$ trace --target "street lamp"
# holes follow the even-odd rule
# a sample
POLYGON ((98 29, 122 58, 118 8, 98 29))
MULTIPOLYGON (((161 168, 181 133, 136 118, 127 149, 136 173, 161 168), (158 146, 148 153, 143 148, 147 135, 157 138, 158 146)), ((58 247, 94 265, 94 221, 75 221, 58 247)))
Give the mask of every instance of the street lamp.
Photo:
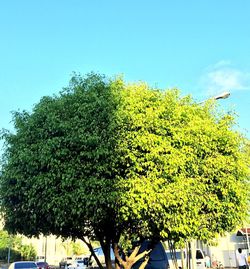
MULTIPOLYGON (((189 243, 189 247, 191 251, 191 255, 189 257, 189 264, 191 264, 190 260, 192 257, 192 269, 196 269, 197 268, 195 260, 196 252, 196 242, 195 240, 191 240, 193 241, 189 243)), ((207 99, 203 101, 198 103, 198 105, 202 104, 207 101, 212 99, 213 100, 225 99, 229 97, 230 96, 230 92, 224 92, 218 95, 207 99)))
POLYGON ((221 99, 225 99, 229 97, 230 96, 230 92, 224 92, 212 98, 216 100, 221 99))
POLYGON ((224 92, 216 96, 209 98, 198 103, 199 104, 201 104, 207 101, 212 99, 213 100, 225 99, 229 97, 230 96, 230 92, 224 92))

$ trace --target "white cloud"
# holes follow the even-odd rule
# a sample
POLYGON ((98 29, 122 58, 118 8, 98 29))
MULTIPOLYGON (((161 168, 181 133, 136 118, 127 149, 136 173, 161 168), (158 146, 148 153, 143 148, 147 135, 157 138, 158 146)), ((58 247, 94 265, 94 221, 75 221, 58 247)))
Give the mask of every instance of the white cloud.
POLYGON ((232 66, 231 61, 220 61, 212 66, 208 67, 202 76, 200 82, 202 89, 206 90, 206 95, 211 96, 215 95, 222 92, 228 91, 230 92, 244 90, 250 90, 250 72, 240 70, 232 66))

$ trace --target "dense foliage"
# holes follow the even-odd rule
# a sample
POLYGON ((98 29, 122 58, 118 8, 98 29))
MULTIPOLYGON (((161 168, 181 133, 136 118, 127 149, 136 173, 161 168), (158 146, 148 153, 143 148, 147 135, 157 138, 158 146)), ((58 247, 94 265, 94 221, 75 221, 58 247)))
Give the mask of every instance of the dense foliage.
POLYGON ((15 133, 3 132, 6 146, 1 177, 1 206, 5 221, 5 226, 9 231, 22 233, 26 235, 53 234, 82 239, 86 236, 100 241, 106 255, 106 262, 110 269, 109 245, 118 243, 121 235, 136 238, 150 237, 155 239, 166 238, 179 241, 194 238, 206 240, 212 238, 215 234, 230 231, 240 224, 247 214, 248 202, 248 180, 249 172, 247 156, 242 136, 233 130, 234 119, 231 115, 219 113, 212 101, 201 105, 194 102, 191 97, 181 97, 177 90, 165 90, 153 89, 143 83, 127 85, 120 79, 109 80, 99 75, 91 74, 85 78, 74 76, 69 86, 57 96, 43 97, 30 114, 26 111, 14 113, 15 133))
POLYGON ((122 214, 133 220, 146 220, 142 225, 147 235, 159 234, 162 238, 171 238, 177 240, 181 238, 197 238, 205 240, 214 237, 215 233, 223 233, 240 224, 242 217, 248 213, 248 207, 247 198, 249 193, 248 182, 249 169, 247 165, 249 156, 243 153, 244 138, 232 129, 234 120, 231 115, 219 113, 212 101, 204 105, 195 104, 189 97, 180 98, 178 91, 173 90, 165 92, 153 91, 146 85, 132 86, 126 88, 126 96, 122 112, 126 126, 122 129, 125 130, 124 139, 121 139, 123 160, 128 167, 126 171, 126 176, 121 179, 120 184, 125 190, 122 196, 123 204, 121 208, 122 214))
POLYGON ((8 257, 10 262, 21 260, 35 260, 36 256, 36 252, 34 246, 30 244, 31 245, 23 244, 22 242, 22 238, 19 236, 14 236, 7 233, 6 231, 0 230, 0 261, 7 263, 8 261, 8 257))

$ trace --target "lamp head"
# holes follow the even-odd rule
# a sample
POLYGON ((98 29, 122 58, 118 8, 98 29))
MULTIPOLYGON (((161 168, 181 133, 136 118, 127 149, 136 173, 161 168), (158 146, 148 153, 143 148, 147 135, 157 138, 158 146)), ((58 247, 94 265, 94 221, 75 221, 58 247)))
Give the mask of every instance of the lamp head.
POLYGON ((229 97, 230 96, 230 92, 224 92, 214 97, 215 100, 221 99, 225 99, 229 97))

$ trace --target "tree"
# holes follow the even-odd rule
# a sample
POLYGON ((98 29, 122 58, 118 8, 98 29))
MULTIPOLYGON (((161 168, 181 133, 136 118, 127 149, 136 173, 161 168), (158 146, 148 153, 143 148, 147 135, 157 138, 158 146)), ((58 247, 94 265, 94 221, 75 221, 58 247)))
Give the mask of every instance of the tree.
POLYGON ((7 231, 1 230, 0 233, 0 260, 4 260, 6 262, 8 261, 8 257, 10 254, 10 261, 14 261, 22 259, 25 260, 34 260, 36 256, 36 252, 34 246, 30 244, 28 245, 22 243, 22 238, 19 236, 14 236, 10 235, 7 231))
POLYGON ((8 260, 8 256, 10 253, 10 260, 13 261, 21 258, 20 248, 21 244, 21 238, 18 236, 12 236, 7 233, 7 231, 0 230, 0 260, 7 262, 8 260))
POLYGON ((2 207, 4 211, 5 226, 11 233, 19 232, 28 236, 51 233, 65 237, 81 238, 91 248, 90 243, 86 241, 85 236, 100 241, 107 259, 107 264, 111 267, 110 250, 111 236, 115 236, 115 200, 117 200, 117 193, 114 188, 116 177, 112 162, 116 158, 112 152, 116 142, 114 134, 116 126, 113 113, 117 102, 116 97, 121 87, 119 80, 108 82, 103 77, 92 74, 84 80, 79 77, 73 77, 70 87, 66 89, 57 97, 44 97, 34 108, 32 113, 25 112, 15 112, 14 118, 16 134, 4 133, 7 145, 5 157, 6 161, 1 179, 2 207))
POLYGON ((27 244, 23 245, 22 245, 20 250, 22 257, 23 260, 35 260, 37 254, 35 249, 33 245, 31 244, 27 245, 27 244))
MULTIPOLYGON (((62 242, 62 245, 65 250, 67 256, 72 256, 76 255, 76 256, 88 253, 88 250, 85 244, 84 245, 82 241, 79 240, 75 241, 72 241, 66 240, 62 242)), ((93 243, 92 244, 93 246, 93 243)))
POLYGON ((77 242, 73 242, 72 246, 73 254, 74 255, 79 255, 86 254, 88 252, 86 248, 84 248, 83 243, 79 241, 77 242))
POLYGON ((244 138, 233 129, 234 119, 231 115, 220 113, 212 101, 200 106, 189 97, 181 97, 178 90, 165 90, 153 89, 143 83, 127 85, 119 78, 109 80, 101 75, 91 74, 85 78, 74 76, 69 85, 58 96, 43 97, 30 114, 26 111, 14 113, 13 118, 15 133, 3 132, 6 146, 1 177, 1 206, 5 221, 5 227, 12 233, 18 232, 30 236, 51 233, 57 235, 82 239, 88 246, 94 255, 90 240, 99 240, 104 252, 107 268, 111 268, 110 245, 112 244, 120 264, 128 269, 140 257, 148 252, 136 256, 139 246, 125 262, 118 254, 118 244, 121 237, 139 239, 150 238, 156 241, 163 238, 178 241, 194 238, 208 240, 216 234, 230 231, 240 224, 247 214, 249 164, 244 146, 244 138))
POLYGON ((21 239, 18 237, 14 237, 10 235, 9 235, 7 231, 0 230, 0 248, 16 247, 20 245, 21 239))

